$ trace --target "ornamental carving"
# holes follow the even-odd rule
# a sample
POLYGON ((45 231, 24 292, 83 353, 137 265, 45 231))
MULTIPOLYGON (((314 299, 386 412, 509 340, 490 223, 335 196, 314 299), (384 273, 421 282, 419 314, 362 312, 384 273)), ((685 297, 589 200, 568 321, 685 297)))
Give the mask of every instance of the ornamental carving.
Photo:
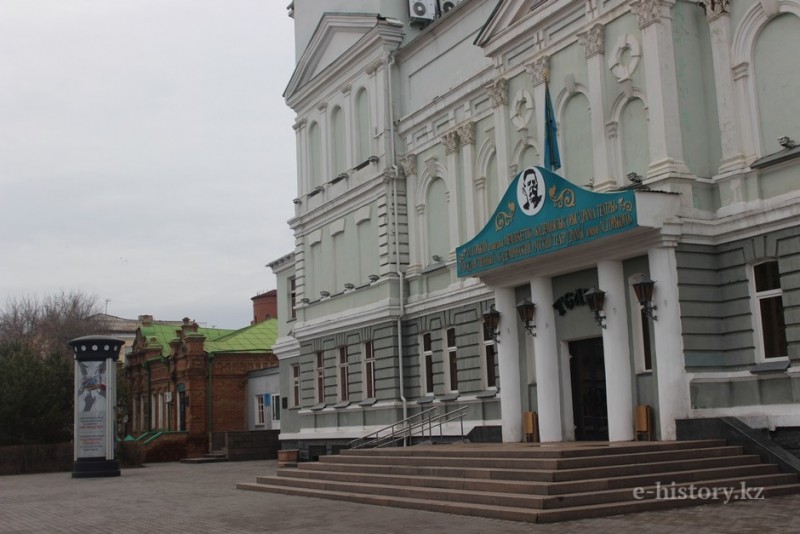
POLYGON ((294 131, 298 131, 302 129, 306 126, 308 120, 304 119, 299 119, 293 126, 294 131))
POLYGON ((549 81, 549 56, 542 56, 531 64, 527 66, 527 70, 531 78, 532 84, 536 86, 549 81))
POLYGON ((713 20, 723 14, 729 13, 729 8, 730 0, 700 0, 698 3, 703 9, 709 21, 713 20))
POLYGON ((445 133, 441 138, 442 142, 445 146, 446 154, 451 154, 457 151, 459 147, 459 136, 456 130, 445 133))
POLYGON ((604 27, 600 24, 596 24, 586 31, 577 34, 579 42, 584 48, 585 52, 585 58, 589 58, 595 55, 604 53, 604 27))
POLYGON ((632 0, 630 4, 631 7, 638 20, 639 29, 643 29, 652 24, 660 21, 660 16, 661 0, 632 0))
POLYGON ((469 122, 460 125, 456 130, 461 143, 464 145, 474 145, 475 141, 476 128, 476 124, 473 122, 469 122))
POLYGON ((411 153, 405 155, 400 158, 400 163, 403 170, 405 176, 417 175, 417 158, 416 154, 411 153))
POLYGON ((494 83, 487 86, 487 92, 492 102, 492 106, 495 108, 507 104, 507 95, 508 81, 504 78, 500 78, 494 83))

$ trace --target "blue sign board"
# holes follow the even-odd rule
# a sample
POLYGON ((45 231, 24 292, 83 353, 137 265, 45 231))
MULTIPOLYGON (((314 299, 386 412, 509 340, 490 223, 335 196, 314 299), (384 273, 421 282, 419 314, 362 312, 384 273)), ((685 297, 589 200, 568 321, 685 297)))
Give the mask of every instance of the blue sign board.
POLYGON ((457 249, 457 273, 459 277, 474 276, 486 271, 626 231, 637 226, 635 196, 632 190, 598 193, 580 188, 561 177, 541 167, 530 167, 518 174, 508 188, 493 216, 477 236, 457 249))

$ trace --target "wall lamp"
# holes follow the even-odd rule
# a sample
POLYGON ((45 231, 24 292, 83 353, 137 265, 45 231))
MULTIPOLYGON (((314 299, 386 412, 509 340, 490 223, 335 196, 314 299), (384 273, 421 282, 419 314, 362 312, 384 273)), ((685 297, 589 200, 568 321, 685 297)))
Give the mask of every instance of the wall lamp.
POLYGON ((525 330, 531 335, 535 337, 536 333, 534 330, 536 326, 534 321, 535 313, 535 304, 528 298, 526 298, 518 303, 516 307, 521 320, 523 322, 525 330))
POLYGON ((638 301, 646 315, 656 321, 656 316, 654 312, 657 308, 657 306, 652 304, 652 300, 655 282, 646 275, 643 275, 638 282, 633 284, 633 287, 638 301))
POLYGON ((483 314, 485 337, 490 337, 495 343, 499 343, 498 337, 500 334, 499 330, 497 329, 500 321, 500 312, 496 310, 494 304, 492 304, 489 310, 483 314))
POLYGON ((584 298, 589 308, 594 314, 595 322, 601 327, 605 329, 606 327, 605 321, 606 317, 603 311, 604 301, 606 292, 592 287, 584 293, 584 298))

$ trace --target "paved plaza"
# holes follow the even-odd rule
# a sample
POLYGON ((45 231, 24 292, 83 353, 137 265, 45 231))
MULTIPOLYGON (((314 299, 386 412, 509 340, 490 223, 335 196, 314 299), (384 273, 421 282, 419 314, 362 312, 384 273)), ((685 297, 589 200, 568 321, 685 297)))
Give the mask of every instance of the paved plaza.
POLYGON ((191 465, 176 463, 153 464, 137 469, 123 469, 120 478, 72 479, 70 473, 41 474, 0 477, 0 533, 86 533, 90 532, 137 533, 165 532, 174 533, 240 533, 253 532, 349 534, 362 533, 493 533, 570 532, 725 533, 800 532, 800 495, 728 504, 707 505, 673 510, 544 525, 511 522, 358 504, 329 500, 237 490, 236 482, 253 482, 257 475, 275 474, 275 461, 253 461, 191 465))

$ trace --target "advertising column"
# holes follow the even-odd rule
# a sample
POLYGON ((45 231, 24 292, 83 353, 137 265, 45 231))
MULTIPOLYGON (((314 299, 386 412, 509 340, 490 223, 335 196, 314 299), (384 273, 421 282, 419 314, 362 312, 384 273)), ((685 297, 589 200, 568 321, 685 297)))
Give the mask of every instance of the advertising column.
POLYGON ((120 350, 124 343, 122 339, 106 336, 85 336, 68 342, 74 351, 75 394, 74 399, 74 460, 72 478, 120 476, 119 463, 115 456, 116 398, 116 365, 120 350))

